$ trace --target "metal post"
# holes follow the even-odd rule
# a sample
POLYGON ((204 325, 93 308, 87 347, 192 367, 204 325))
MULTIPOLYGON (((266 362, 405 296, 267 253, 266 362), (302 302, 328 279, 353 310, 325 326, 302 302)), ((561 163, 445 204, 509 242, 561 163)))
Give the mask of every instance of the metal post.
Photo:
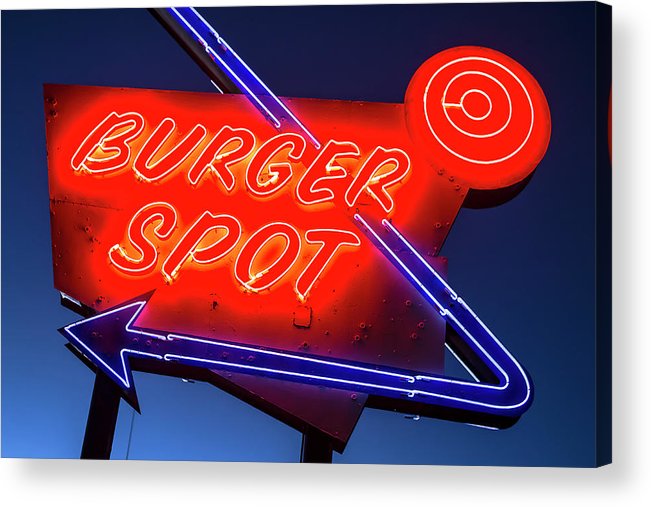
POLYGON ((88 416, 80 459, 110 459, 120 402, 120 391, 112 380, 99 370, 96 375, 88 416))
POLYGON ((302 438, 301 463, 332 463, 333 447, 331 439, 322 433, 314 429, 310 428, 304 433, 302 438))

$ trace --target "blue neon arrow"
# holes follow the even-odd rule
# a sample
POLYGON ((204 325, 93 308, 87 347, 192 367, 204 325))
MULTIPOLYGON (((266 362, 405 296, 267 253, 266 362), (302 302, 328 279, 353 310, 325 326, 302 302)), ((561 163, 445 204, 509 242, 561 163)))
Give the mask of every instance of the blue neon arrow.
POLYGON ((222 369, 358 391, 391 398, 399 398, 424 404, 512 419, 518 418, 530 405, 532 398, 531 382, 521 366, 459 296, 398 231, 386 220, 376 227, 359 215, 354 216, 372 241, 452 327, 489 369, 497 380, 493 383, 473 382, 420 372, 340 360, 334 360, 191 336, 138 328, 134 323, 146 304, 149 297, 143 297, 103 313, 66 326, 60 330, 80 351, 129 393, 134 390, 129 357, 140 357, 212 369, 222 369))

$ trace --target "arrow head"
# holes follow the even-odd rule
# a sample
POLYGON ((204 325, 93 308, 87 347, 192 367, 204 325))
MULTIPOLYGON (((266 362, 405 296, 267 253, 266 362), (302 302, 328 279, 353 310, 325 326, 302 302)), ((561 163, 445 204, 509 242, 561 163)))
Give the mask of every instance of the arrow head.
POLYGON ((140 343, 152 338, 146 336, 143 332, 134 330, 131 326, 146 304, 152 293, 146 295, 99 314, 68 325, 58 330, 98 368, 112 379, 125 394, 125 398, 136 408, 138 404, 128 355, 136 355, 151 357, 161 357, 145 350, 146 346, 140 343))

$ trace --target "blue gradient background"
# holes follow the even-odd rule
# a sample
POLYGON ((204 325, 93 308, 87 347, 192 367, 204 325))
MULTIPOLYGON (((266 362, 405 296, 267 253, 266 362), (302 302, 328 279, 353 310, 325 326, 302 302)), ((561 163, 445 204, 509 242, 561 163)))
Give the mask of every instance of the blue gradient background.
MULTIPOLYGON (((537 391, 533 406, 514 428, 499 432, 430 419, 410 420, 399 414, 365 410, 343 456, 335 454, 335 462, 376 463, 591 466, 595 456, 594 334, 595 330, 594 75, 595 71, 594 4, 471 4, 467 5, 201 9, 202 13, 279 95, 304 97, 401 102, 410 77, 422 62, 435 53, 452 46, 474 44, 501 50, 522 63, 539 81, 549 100, 554 128, 548 153, 524 193, 505 205, 490 210, 462 210, 444 248, 452 284, 531 373, 537 391)), ((146 10, 2 12, 2 456, 74 458, 79 455, 93 380, 91 372, 67 351, 57 328, 78 318, 60 305, 52 280, 46 158, 42 89, 44 82, 204 91, 213 90, 209 81, 146 10)), ((297 461, 300 448, 300 434, 225 393, 206 385, 135 373, 143 414, 134 418, 128 459, 157 459, 239 461, 297 461)), ((132 410, 122 403, 112 457, 126 458, 132 410)))

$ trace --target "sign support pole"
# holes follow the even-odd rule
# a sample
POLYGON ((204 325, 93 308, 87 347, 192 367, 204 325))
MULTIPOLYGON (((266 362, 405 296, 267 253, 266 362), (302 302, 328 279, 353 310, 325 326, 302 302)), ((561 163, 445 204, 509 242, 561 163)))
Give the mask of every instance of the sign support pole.
POLYGON ((99 459, 106 460, 110 459, 120 402, 121 394, 115 383, 101 371, 97 371, 92 394, 80 459, 99 459))
POLYGON ((333 447, 331 439, 322 433, 310 427, 302 434, 301 463, 332 463, 333 447))

